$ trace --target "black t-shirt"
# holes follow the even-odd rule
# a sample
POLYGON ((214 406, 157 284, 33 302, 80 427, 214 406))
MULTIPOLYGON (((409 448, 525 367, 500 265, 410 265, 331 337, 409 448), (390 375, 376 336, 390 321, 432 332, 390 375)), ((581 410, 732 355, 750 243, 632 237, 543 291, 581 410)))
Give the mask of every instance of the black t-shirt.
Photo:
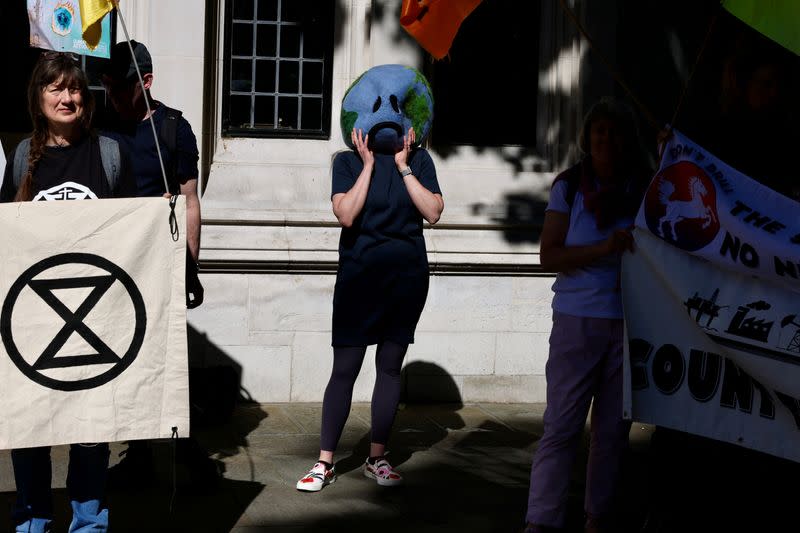
MULTIPOLYGON (((86 136, 75 144, 65 147, 47 147, 34 172, 32 186, 33 200, 65 200, 136 197, 136 187, 131 171, 130 160, 124 148, 120 145, 120 173, 114 191, 110 190, 109 184, 103 168, 99 144, 96 137, 86 136)), ((16 149, 9 155, 0 194, 0 202, 12 202, 18 188, 14 185, 13 170, 16 149)))
MULTIPOLYGON (((151 124, 149 120, 134 122, 122 121, 117 117, 111 116, 103 131, 104 134, 116 140, 126 147, 132 158, 133 171, 137 183, 138 195, 143 197, 160 196, 166 193, 151 124)), ((196 138, 188 121, 182 116, 178 119, 176 148, 175 153, 171 153, 161 136, 163 122, 167 119, 166 106, 157 102, 158 108, 152 113, 156 131, 159 136, 159 144, 168 178, 171 182, 170 168, 175 165, 177 183, 170 183, 171 192, 176 193, 179 185, 198 177, 198 164, 199 156, 196 138)))

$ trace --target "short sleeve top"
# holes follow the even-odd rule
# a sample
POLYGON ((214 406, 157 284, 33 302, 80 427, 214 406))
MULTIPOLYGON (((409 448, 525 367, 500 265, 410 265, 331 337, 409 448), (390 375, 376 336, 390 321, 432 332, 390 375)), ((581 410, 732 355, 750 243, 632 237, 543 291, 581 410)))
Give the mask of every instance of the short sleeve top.
MULTIPOLYGON (((375 165, 364 207, 352 226, 342 229, 339 246, 340 264, 351 264, 357 267, 352 270, 377 267, 404 268, 415 265, 427 270, 426 250, 423 235, 423 218, 412 201, 392 155, 375 154, 375 165)), ((363 163, 354 151, 338 153, 332 164, 332 195, 348 192, 354 185, 363 168, 363 163)), ((434 165, 430 154, 422 148, 411 153, 408 162, 415 176, 425 188, 434 193, 441 194, 434 165)))
MULTIPOLYGON (((609 255, 585 267, 558 273, 552 288, 555 294, 552 303, 552 308, 556 311, 575 316, 598 318, 623 318, 620 285, 620 257, 615 255, 609 255)), ((552 188, 547 210, 569 215, 569 226, 564 246, 583 246, 595 244, 606 240, 614 230, 628 227, 633 224, 633 218, 621 218, 608 228, 600 230, 597 226, 595 216, 583 208, 584 204, 582 192, 577 190, 571 208, 567 201, 568 183, 566 179, 556 180, 552 188)))
MULTIPOLYGON (((166 193, 152 127, 149 120, 130 122, 112 119, 102 133, 115 139, 133 155, 132 160, 133 170, 136 180, 139 196, 144 197, 160 196, 166 193)), ((175 147, 174 153, 168 149, 165 139, 161 138, 163 124, 168 118, 166 105, 159 104, 152 116, 159 136, 159 145, 168 177, 171 181, 170 169, 174 167, 177 183, 170 183, 171 192, 177 192, 178 186, 188 180, 197 178, 199 174, 198 168, 199 154, 196 137, 188 121, 182 115, 177 119, 175 147)))

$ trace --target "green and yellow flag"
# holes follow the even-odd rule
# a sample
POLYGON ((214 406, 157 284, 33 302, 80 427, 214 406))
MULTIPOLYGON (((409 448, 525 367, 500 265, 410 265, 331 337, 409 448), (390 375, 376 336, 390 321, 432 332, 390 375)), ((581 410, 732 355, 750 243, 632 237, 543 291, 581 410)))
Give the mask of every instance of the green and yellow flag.
POLYGON ((723 5, 725 9, 741 20, 761 33, 794 53, 800 56, 800 1, 796 0, 724 0, 723 5))
POLYGON ((82 36, 88 47, 93 50, 98 46, 101 38, 101 22, 104 17, 115 8, 113 0, 79 0, 80 11, 82 26, 82 36))

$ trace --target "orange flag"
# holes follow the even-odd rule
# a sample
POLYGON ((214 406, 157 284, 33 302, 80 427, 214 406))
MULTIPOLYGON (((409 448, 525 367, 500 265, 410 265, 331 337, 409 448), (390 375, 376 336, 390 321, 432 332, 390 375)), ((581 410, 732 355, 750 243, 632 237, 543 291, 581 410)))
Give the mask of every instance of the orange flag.
POLYGON ((463 20, 480 4, 481 0, 403 0, 401 11, 400 22, 404 29, 427 51, 436 59, 442 59, 448 52, 463 20))

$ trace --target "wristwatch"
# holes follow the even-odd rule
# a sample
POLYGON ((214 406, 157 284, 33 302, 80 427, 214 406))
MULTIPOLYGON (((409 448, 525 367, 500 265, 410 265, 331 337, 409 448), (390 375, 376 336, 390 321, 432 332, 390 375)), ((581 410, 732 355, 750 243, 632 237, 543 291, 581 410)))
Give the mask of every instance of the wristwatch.
POLYGON ((413 174, 413 172, 410 166, 409 166, 404 169, 400 171, 401 177, 405 177, 409 175, 413 174))

